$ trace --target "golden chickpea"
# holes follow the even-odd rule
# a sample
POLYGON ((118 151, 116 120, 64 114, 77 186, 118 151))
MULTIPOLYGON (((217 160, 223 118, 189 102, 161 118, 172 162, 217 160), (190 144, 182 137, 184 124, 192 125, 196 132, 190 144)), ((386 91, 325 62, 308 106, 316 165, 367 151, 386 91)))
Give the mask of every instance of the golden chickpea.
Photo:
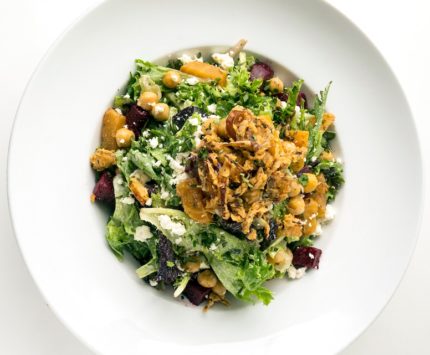
POLYGON ((284 88, 284 85, 282 81, 279 77, 273 77, 273 78, 269 80, 269 90, 273 92, 282 92, 284 88))
POLYGON ((281 250, 278 251, 273 258, 274 263, 277 264, 281 264, 285 261, 286 257, 286 251, 285 251, 281 249, 281 250))
POLYGON ((185 271, 192 273, 198 272, 200 269, 201 262, 196 260, 197 261, 192 260, 194 261, 189 261, 185 263, 184 267, 185 271))
POLYGON ((296 180, 292 180, 290 186, 289 198, 290 197, 294 197, 298 195, 302 192, 302 185, 296 180))
POLYGON ((312 198, 306 199, 305 204, 304 218, 311 218, 311 216, 317 216, 319 207, 318 203, 315 199, 312 198))
POLYGON ((158 101, 158 96, 156 93, 147 91, 146 92, 142 92, 138 100, 137 101, 138 106, 139 106, 146 110, 150 111, 155 105, 158 101))
POLYGON ((295 173, 299 172, 304 166, 305 164, 303 159, 301 159, 297 161, 292 163, 291 165, 292 169, 295 173))
POLYGON ((226 293, 226 289, 219 280, 213 288, 212 286, 212 290, 213 292, 221 297, 224 297, 226 293))
POLYGON ((152 116, 158 121, 165 121, 169 119, 170 109, 168 105, 164 103, 158 103, 154 105, 151 111, 152 116))
POLYGON ((334 161, 334 157, 331 151, 326 151, 322 152, 320 156, 321 160, 323 160, 334 161))
POLYGON ((181 82, 181 78, 180 74, 176 71, 172 71, 174 70, 170 71, 169 71, 164 74, 162 81, 165 86, 169 88, 176 88, 179 83, 181 82))
POLYGON ((305 203, 302 196, 299 195, 290 199, 288 203, 288 209, 290 213, 294 215, 298 215, 302 214, 305 210, 305 203))
POLYGON ((308 173, 304 174, 308 177, 307 182, 305 186, 304 187, 304 191, 305 193, 309 193, 315 190, 318 184, 318 180, 315 174, 308 173))
POLYGON ((135 137, 134 132, 126 128, 122 128, 117 131, 115 136, 116 138, 116 142, 119 148, 126 148, 130 147, 132 141, 135 137))
POLYGON ((210 288, 215 287, 218 281, 218 280, 215 274, 210 270, 204 270, 198 274, 197 280, 200 285, 206 288, 210 288))

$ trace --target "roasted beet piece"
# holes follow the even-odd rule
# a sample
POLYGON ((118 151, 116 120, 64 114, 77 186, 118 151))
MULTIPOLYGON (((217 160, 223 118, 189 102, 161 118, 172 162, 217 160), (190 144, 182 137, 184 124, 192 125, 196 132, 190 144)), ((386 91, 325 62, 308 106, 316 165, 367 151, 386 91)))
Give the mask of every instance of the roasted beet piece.
POLYGON ((180 273, 175 264, 175 258, 171 242, 162 234, 158 233, 159 238, 158 249, 159 268, 158 272, 156 276, 156 281, 160 282, 161 281, 167 284, 172 284, 176 279, 180 273))
POLYGON ((209 294, 211 290, 212 289, 205 288, 199 284, 194 280, 190 280, 187 285, 183 293, 188 298, 191 303, 195 305, 199 305, 206 299, 209 294))
POLYGON ((282 101, 285 101, 285 103, 288 99, 288 94, 284 92, 279 92, 281 93, 277 93, 276 96, 278 98, 282 101))
POLYGON ((250 79, 253 80, 258 79, 267 80, 271 79, 274 75, 274 72, 272 68, 267 64, 262 62, 258 62, 258 63, 253 64, 250 71, 250 79))
POLYGON ((236 236, 243 237, 245 236, 243 232, 242 233, 242 228, 241 224, 230 219, 226 220, 221 217, 217 217, 216 221, 219 226, 226 231, 236 236))
POLYGON ((142 129, 149 118, 150 114, 142 108, 136 105, 132 105, 126 115, 126 123, 129 129, 133 131, 135 135, 136 139, 140 137, 142 129))
POLYGON ((188 118, 189 118, 196 112, 200 113, 203 116, 205 116, 204 111, 199 108, 195 106, 190 106, 185 108, 180 111, 174 116, 173 115, 172 121, 177 125, 179 129, 181 129, 188 118))
POLYGON ((150 181, 145 183, 145 186, 148 192, 149 197, 151 197, 152 194, 157 192, 158 188, 158 186, 156 182, 154 181, 150 181))
POLYGON ((322 252, 323 251, 319 249, 314 247, 298 247, 293 253, 293 265, 296 267, 304 267, 318 269, 319 267, 319 262, 322 252))
POLYGON ((93 195, 94 193, 95 200, 110 205, 114 205, 115 199, 113 183, 113 177, 111 173, 107 171, 102 173, 93 190, 93 195))

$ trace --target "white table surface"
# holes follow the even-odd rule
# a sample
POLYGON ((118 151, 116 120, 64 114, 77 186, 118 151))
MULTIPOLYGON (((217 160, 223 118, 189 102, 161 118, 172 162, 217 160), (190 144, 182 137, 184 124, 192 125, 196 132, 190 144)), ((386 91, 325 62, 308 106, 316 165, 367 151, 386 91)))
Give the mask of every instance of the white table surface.
MULTIPOLYGON (((49 46, 67 26, 88 9, 96 4, 99 0, 0 0, 0 349, 0 353, 10 355, 88 355, 93 354, 73 336, 53 315, 40 295, 24 264, 13 235, 7 203, 6 178, 7 149, 14 116, 21 94, 36 65, 49 46)), ((425 0, 392 1, 358 0, 328 0, 332 4, 345 14, 362 29, 381 51, 395 72, 409 99, 419 129, 426 170, 430 167, 430 91, 428 87, 430 80, 430 40, 430 3, 425 0)), ((429 265, 430 241, 427 237, 430 231, 430 220, 425 217, 421 235, 413 258, 402 282, 389 304, 377 319, 342 355, 376 354, 380 355, 429 354, 428 338, 430 326, 430 269, 429 265)), ((423 216, 430 216, 428 202, 423 216)), ((30 196, 27 208, 31 214, 32 202, 30 196)), ((426 202, 430 201, 430 192, 426 191, 426 202)), ((410 208, 400 204, 399 208, 410 208)))

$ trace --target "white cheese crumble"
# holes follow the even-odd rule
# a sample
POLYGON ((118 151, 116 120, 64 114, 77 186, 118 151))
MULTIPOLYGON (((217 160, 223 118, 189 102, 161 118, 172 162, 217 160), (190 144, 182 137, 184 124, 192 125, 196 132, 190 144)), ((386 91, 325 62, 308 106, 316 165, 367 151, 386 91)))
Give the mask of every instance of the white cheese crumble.
POLYGON ((158 285, 158 282, 154 280, 149 280, 149 282, 150 286, 154 287, 158 285))
POLYGON ((146 206, 151 206, 152 204, 152 198, 148 198, 146 202, 145 203, 146 206))
POLYGON ((326 205, 325 216, 324 220, 326 221, 330 221, 333 220, 336 214, 336 212, 334 208, 331 204, 326 205))
POLYGON ((130 197, 123 197, 120 201, 121 203, 130 205, 134 204, 135 201, 134 198, 130 197))
POLYGON ((123 94, 123 98, 128 99, 130 99, 130 95, 129 94, 125 94, 124 96, 123 94))
POLYGON ((187 84, 192 86, 197 84, 200 81, 195 77, 191 77, 185 80, 187 84))
POLYGON ((208 248, 212 251, 213 251, 217 249, 217 247, 215 243, 211 243, 210 247, 208 248))
POLYGON ((120 108, 115 108, 115 111, 121 115, 122 115, 122 112, 120 108))
POLYGON ((188 121, 191 125, 196 126, 200 125, 199 124, 199 121, 197 117, 191 117, 193 118, 189 118, 188 121))
POLYGON ((149 137, 150 134, 148 130, 146 130, 142 132, 141 136, 145 138, 149 137))
POLYGON ((171 216, 163 215, 159 215, 158 219, 162 228, 172 232, 174 234, 180 236, 184 235, 186 231, 184 226, 182 223, 178 222, 174 222, 170 217, 171 216))
POLYGON ((285 109, 287 106, 287 102, 283 101, 281 101, 280 104, 282 109, 285 109))
POLYGON ((182 173, 176 176, 172 179, 170 181, 172 185, 176 185, 185 180, 189 178, 191 176, 185 172, 182 173))
POLYGON ((161 191, 160 195, 161 199, 165 200, 169 198, 170 197, 170 193, 162 188, 161 191))
POLYGON ((182 241, 182 238, 180 237, 175 240, 175 244, 179 245, 182 241))
POLYGON ((134 235, 134 240, 143 242, 144 241, 151 238, 153 236, 149 227, 145 225, 143 225, 137 227, 135 232, 134 235))
POLYGON ((227 53, 224 54, 220 53, 213 53, 212 56, 213 60, 217 63, 224 69, 228 69, 234 66, 234 59, 227 53))
POLYGON ((203 60, 203 58, 202 57, 198 57, 195 55, 190 55, 185 53, 178 57, 178 59, 184 64, 186 64, 190 62, 197 61, 202 62, 203 60))
POLYGON ((344 163, 343 162, 341 158, 339 156, 337 159, 336 157, 336 162, 340 164, 344 163))
POLYGON ((157 137, 154 137, 150 139, 149 140, 148 142, 151 148, 155 149, 158 145, 159 144, 158 139, 157 137))
POLYGON ((316 155, 315 157, 314 155, 311 159, 311 162, 315 162, 317 159, 316 155))
POLYGON ((217 105, 215 104, 211 104, 207 106, 207 108, 208 112, 213 113, 215 113, 217 108, 217 105))
POLYGON ((292 264, 287 270, 288 277, 291 279, 300 279, 304 275, 306 271, 306 267, 298 268, 297 270, 292 264))

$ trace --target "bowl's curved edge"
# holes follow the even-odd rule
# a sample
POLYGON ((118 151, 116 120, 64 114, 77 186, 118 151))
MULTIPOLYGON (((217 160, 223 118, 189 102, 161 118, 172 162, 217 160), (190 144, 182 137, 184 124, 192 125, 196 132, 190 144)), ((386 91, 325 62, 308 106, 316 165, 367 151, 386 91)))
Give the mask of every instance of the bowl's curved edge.
POLYGON ((407 96, 404 91, 397 76, 391 67, 385 56, 381 53, 376 45, 348 16, 333 5, 324 0, 319 0, 323 3, 339 16, 347 20, 360 35, 365 38, 375 52, 381 59, 392 76, 399 89, 411 118, 412 127, 416 140, 417 150, 419 165, 419 181, 421 193, 418 209, 418 218, 416 228, 413 234, 414 236, 414 243, 409 255, 408 255, 405 267, 389 297, 384 304, 370 322, 366 325, 348 342, 341 347, 337 352, 338 354, 345 350, 350 345, 354 342, 376 321, 386 308, 391 301, 398 289, 408 269, 415 251, 419 237, 421 236, 424 205, 424 198, 427 188, 425 183, 427 172, 423 163, 422 146, 421 141, 416 122, 413 112, 407 96))
POLYGON ((88 15, 108 2, 105 0, 99 0, 99 2, 92 5, 85 10, 65 28, 49 46, 45 53, 37 64, 30 77, 24 89, 18 104, 14 117, 8 144, 7 163, 7 171, 6 178, 7 192, 6 194, 12 228, 18 248, 24 262, 25 266, 31 277, 36 288, 48 307, 64 327, 82 344, 95 354, 102 355, 92 344, 87 341, 62 317, 60 312, 48 302, 48 298, 47 296, 36 280, 32 271, 26 260, 25 253, 22 247, 18 236, 16 230, 13 205, 11 197, 10 184, 11 177, 10 174, 11 156, 13 148, 13 144, 16 124, 19 116, 21 107, 28 90, 34 79, 47 59, 66 35, 88 15))
MULTIPOLYGON (((316 0, 322 3, 339 16, 344 18, 370 45, 375 53, 383 62, 396 83, 399 89, 411 118, 412 128, 415 135, 417 144, 416 148, 418 156, 419 166, 419 183, 422 193, 419 199, 417 226, 414 232, 414 243, 408 256, 406 264, 402 273, 398 279, 394 288, 390 291, 391 295, 377 313, 350 339, 349 339, 336 350, 336 353, 340 353, 361 336, 366 329, 375 322, 391 300, 404 277, 409 266, 417 244, 418 239, 421 233, 421 228, 423 216, 424 198, 426 189, 425 180, 426 172, 423 165, 422 152, 420 138, 415 120, 408 100, 403 90, 397 77, 388 62, 373 42, 351 19, 338 9, 324 0, 316 0)), ((36 287, 50 309, 71 334, 92 351, 96 354, 103 355, 99 350, 84 337, 62 317, 60 312, 48 302, 48 297, 40 287, 35 278, 26 260, 25 253, 21 246, 19 238, 16 232, 13 204, 11 197, 10 184, 10 173, 11 157, 15 132, 15 128, 23 101, 31 84, 46 60, 66 35, 85 18, 91 13, 108 3, 107 0, 102 1, 88 8, 64 30, 50 46, 37 65, 24 89, 15 114, 8 146, 7 163, 7 198, 11 218, 11 222, 16 241, 25 264, 33 280, 36 287)), ((266 339, 273 337, 269 335, 266 339)))

